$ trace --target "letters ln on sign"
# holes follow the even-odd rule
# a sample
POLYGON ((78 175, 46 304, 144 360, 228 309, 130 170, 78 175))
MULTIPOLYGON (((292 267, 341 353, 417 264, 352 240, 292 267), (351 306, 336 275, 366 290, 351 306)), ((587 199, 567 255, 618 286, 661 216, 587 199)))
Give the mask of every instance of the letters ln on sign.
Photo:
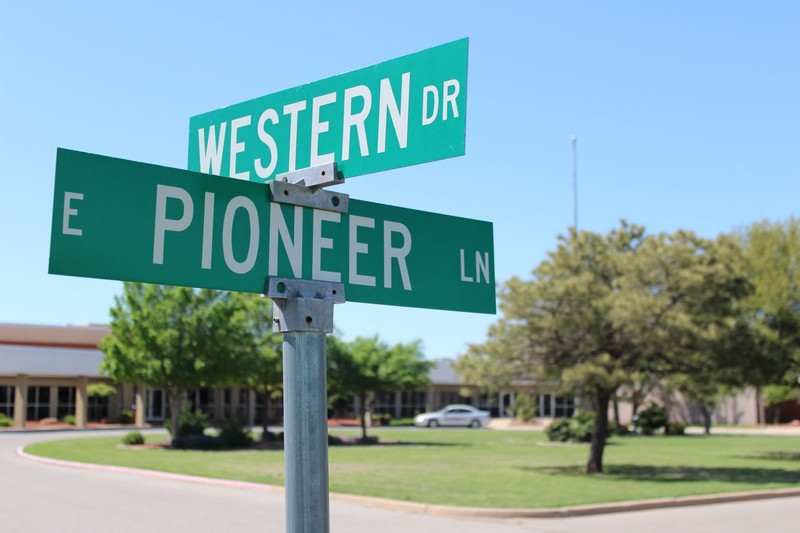
POLYGON ((495 314, 495 288, 492 223, 430 213, 350 199, 347 214, 271 202, 270 188, 258 183, 222 179, 198 173, 61 149, 57 156, 49 273, 57 274, 262 293, 268 276, 342 282, 348 301, 495 314))
POLYGON ((466 38, 413 54, 199 115, 190 119, 188 170, 264 183, 278 174, 335 162, 346 178, 462 155, 465 151, 468 40, 466 38))

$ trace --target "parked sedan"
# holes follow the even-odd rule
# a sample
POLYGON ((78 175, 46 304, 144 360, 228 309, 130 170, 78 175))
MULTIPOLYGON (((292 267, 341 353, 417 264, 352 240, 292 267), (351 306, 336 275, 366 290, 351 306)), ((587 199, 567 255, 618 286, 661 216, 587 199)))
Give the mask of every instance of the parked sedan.
POLYGON ((487 425, 491 420, 489 412, 479 410, 469 405, 456 405, 449 405, 438 411, 417 415, 414 419, 415 425, 419 427, 429 427, 433 428, 441 426, 463 426, 476 428, 487 425))

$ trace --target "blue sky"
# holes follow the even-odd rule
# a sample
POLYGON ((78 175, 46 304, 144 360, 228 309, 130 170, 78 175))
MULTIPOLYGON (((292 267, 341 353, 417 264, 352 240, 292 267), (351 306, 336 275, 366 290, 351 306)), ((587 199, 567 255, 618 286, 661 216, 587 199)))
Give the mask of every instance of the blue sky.
MULTIPOLYGON (((571 135, 577 135, 579 227, 605 233, 623 218, 657 232, 687 228, 709 237, 764 219, 781 220, 800 214, 800 31, 800 2, 745 2, 434 2, 413 0, 401 3, 364 2, 2 2, 0 13, 0 322, 54 324, 104 322, 122 283, 47 275, 56 147, 62 147, 185 169, 190 116, 387 60, 465 37, 470 37, 466 156, 352 179, 339 189, 354 198, 494 222, 496 278, 527 277, 573 222, 571 135)), ((335 307, 336 326, 348 337, 377 334, 391 342, 422 339, 428 358, 456 357, 471 343, 482 343, 493 316, 350 303, 335 307)))

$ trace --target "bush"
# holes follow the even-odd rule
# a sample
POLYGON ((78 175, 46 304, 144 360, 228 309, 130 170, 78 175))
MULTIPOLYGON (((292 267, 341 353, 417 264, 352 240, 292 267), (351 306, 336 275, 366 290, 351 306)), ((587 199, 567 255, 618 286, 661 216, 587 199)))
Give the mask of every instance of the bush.
POLYGON ((685 435, 685 430, 687 426, 685 423, 676 422, 674 423, 669 423, 667 424, 665 433, 670 436, 685 435))
POLYGON ((380 413, 373 415, 373 420, 376 425, 383 426, 390 426, 391 424, 392 418, 391 414, 387 413, 380 413))
POLYGON ((550 441, 559 442, 590 442, 595 419, 594 413, 590 412, 579 412, 571 418, 559 418, 554 420, 545 431, 550 441))
POLYGON ((127 410, 123 410, 120 414, 118 418, 118 422, 121 424, 129 424, 133 423, 134 419, 133 414, 131 411, 127 410))
POLYGON ((531 394, 520 394, 515 397, 515 402, 512 411, 513 415, 518 419, 524 422, 528 422, 536 418, 538 412, 537 397, 531 394))
POLYGON ((551 424, 544 430, 549 440, 555 442, 566 442, 570 440, 570 420, 566 418, 558 418, 553 420, 551 424))
POLYGON ((7 417, 4 413, 0 413, 0 427, 11 427, 13 424, 13 420, 7 417))
POLYGON ((414 424, 414 419, 412 418, 399 418, 397 419, 393 419, 390 421, 390 425, 393 426, 413 426, 414 424))
POLYGON ((70 425, 75 425, 76 423, 76 419, 75 415, 67 415, 63 417, 63 422, 70 425))
POLYGON ((220 431, 219 436, 223 443, 224 447, 229 448, 239 448, 248 447, 253 444, 253 438, 248 428, 237 418, 235 417, 225 421, 220 431))
POLYGON ((666 411, 663 407, 656 405, 651 405, 638 413, 638 427, 644 435, 651 435, 657 431, 658 429, 666 427, 668 420, 668 416, 666 411))
POLYGON ((137 431, 133 431, 126 434, 122 439, 122 443, 129 446, 140 445, 145 444, 145 438, 141 433, 137 431))
POLYGON ((178 421, 178 430, 177 434, 172 431, 172 420, 167 420, 165 424, 166 429, 172 434, 182 437, 187 436, 203 435, 205 430, 209 427, 208 420, 208 415, 204 412, 200 410, 193 411, 185 406, 180 413, 178 421))
POLYGON ((595 415, 593 412, 585 411, 581 411, 573 416, 570 420, 571 441, 576 442, 590 442, 595 422, 595 415))

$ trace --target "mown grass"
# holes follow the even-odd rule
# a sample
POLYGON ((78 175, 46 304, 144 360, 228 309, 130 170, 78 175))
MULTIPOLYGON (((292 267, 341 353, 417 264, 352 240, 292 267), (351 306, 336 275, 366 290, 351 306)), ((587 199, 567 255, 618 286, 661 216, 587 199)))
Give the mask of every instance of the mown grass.
MULTIPOLYGON (((588 456, 588 445, 550 445, 540 432, 471 430, 371 430, 384 444, 377 446, 336 446, 329 448, 330 491, 436 504, 508 508, 538 508, 800 486, 800 437, 733 436, 639 437, 613 439, 606 449, 604 474, 588 476, 582 472, 588 456)), ((134 467, 209 477, 282 485, 284 474, 282 450, 256 450, 212 452, 173 450, 132 450, 118 447, 119 437, 54 441, 28 446, 27 453, 67 460, 134 467)), ((356 436, 346 430, 332 430, 332 434, 356 436)), ((164 436, 148 436, 148 442, 163 440, 164 436)))

